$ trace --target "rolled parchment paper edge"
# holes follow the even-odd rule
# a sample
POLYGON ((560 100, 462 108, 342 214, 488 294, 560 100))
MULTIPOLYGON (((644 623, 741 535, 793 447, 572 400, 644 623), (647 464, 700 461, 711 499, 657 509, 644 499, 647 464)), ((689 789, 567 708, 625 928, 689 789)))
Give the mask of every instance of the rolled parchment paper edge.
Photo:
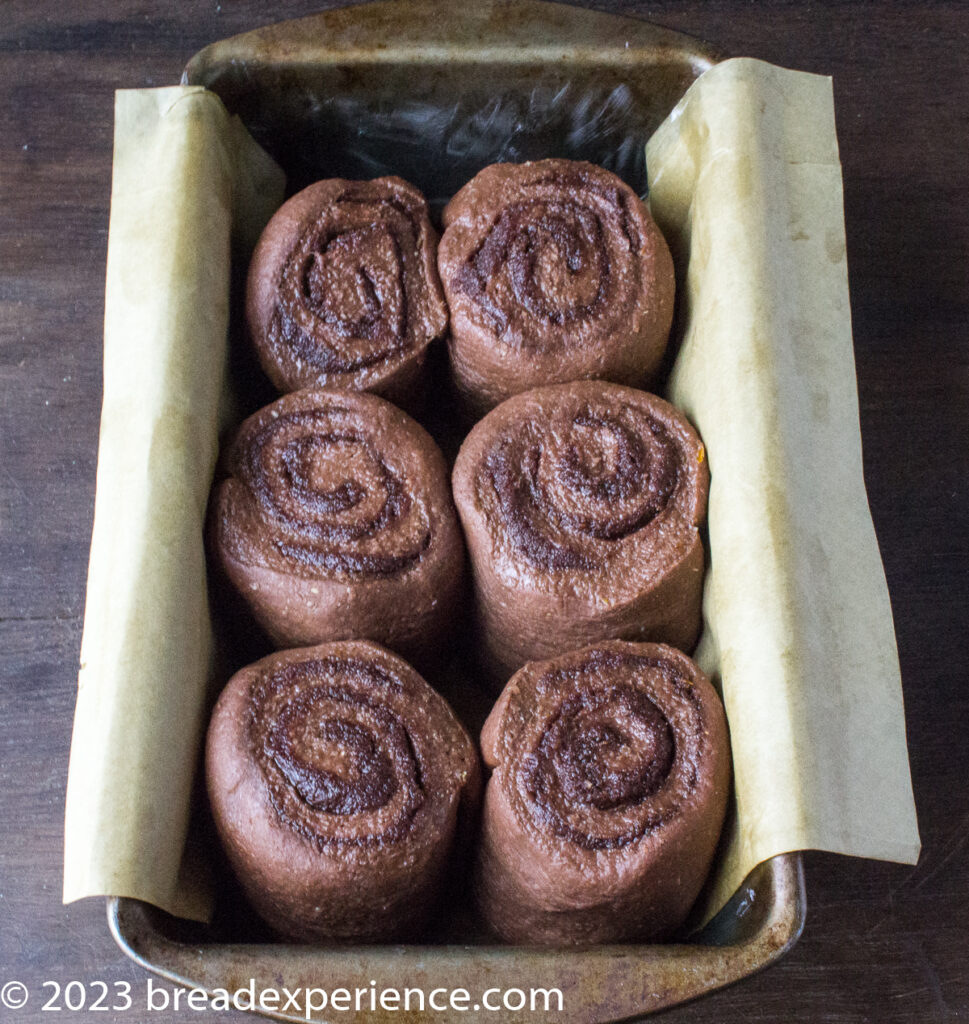
POLYGON ((776 855, 806 848, 915 864, 920 848, 907 751, 900 675, 889 595, 865 492, 846 265, 842 188, 831 79, 737 57, 704 73, 646 145, 651 209, 674 249, 680 289, 683 342, 670 378, 669 397, 698 427, 710 457, 709 564, 704 597, 705 631, 696 655, 700 665, 721 685, 730 724, 735 777, 735 803, 700 919, 710 919, 756 865, 776 855))
POLYGON ((64 903, 94 895, 126 896, 147 901, 177 916, 206 921, 211 913, 211 896, 202 865, 183 861, 212 656, 202 526, 217 449, 225 366, 233 208, 246 212, 235 233, 244 245, 282 199, 283 174, 229 116, 218 98, 197 86, 123 91, 116 93, 113 177, 105 296, 104 385, 93 531, 65 814, 64 903))

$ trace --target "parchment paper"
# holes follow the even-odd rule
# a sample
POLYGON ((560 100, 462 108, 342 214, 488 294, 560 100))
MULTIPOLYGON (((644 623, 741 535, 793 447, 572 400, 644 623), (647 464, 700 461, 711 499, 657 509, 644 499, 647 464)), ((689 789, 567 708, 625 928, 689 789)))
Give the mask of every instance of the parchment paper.
POLYGON ((920 849, 907 755, 901 686, 889 597, 865 493, 847 282, 841 177, 830 79, 737 58, 716 66, 699 79, 646 146, 651 208, 678 257, 684 340, 670 380, 669 395, 697 425, 708 451, 711 474, 709 517, 710 563, 704 598, 705 629, 697 659, 722 685, 732 735, 736 807, 708 909, 719 908, 760 861, 784 852, 808 848, 914 864, 920 849))
MULTIPOLYGON (((841 187, 830 80, 743 59, 717 65, 697 82, 647 145, 651 205, 678 259, 684 339, 671 379, 671 397, 694 420, 706 442, 712 474, 705 632, 697 658, 722 686, 730 719, 737 798, 706 912, 720 907, 759 861, 805 847, 913 863, 919 852, 890 605, 864 490, 847 288, 841 187)), ((183 859, 211 654, 201 525, 217 447, 219 395, 224 370, 231 220, 250 243, 283 194, 281 175, 211 95, 196 88, 119 93, 105 327, 105 391, 85 629, 68 793, 64 897, 127 894, 183 916, 205 918, 209 908, 202 867, 183 859)))
POLYGON ((241 246, 250 245, 283 196, 283 175, 212 94, 194 86, 117 93, 113 178, 104 327, 104 391, 99 447, 95 512, 66 810, 64 902, 91 895, 122 895, 143 899, 179 916, 205 920, 210 910, 205 873, 198 864, 182 864, 212 650, 206 592, 202 526, 217 449, 218 422, 226 358, 231 234, 241 246))

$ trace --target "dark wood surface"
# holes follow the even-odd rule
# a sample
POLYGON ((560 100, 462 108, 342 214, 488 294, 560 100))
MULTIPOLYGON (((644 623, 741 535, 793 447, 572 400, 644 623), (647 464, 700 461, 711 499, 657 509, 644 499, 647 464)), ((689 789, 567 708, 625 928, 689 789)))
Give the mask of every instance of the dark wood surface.
MULTIPOLYGON (((808 922, 801 942, 781 963, 760 975, 664 1017, 671 1022, 939 1022, 969 1020, 969 681, 965 656, 969 584, 969 200, 967 184, 969 6, 962 2, 802 3, 793 0, 629 3, 601 1, 599 8, 639 14, 739 53, 834 76, 845 191, 850 278, 867 484, 893 600, 905 689, 910 755, 925 851, 917 868, 807 854, 808 922)), ((0 1009, 0 1021, 41 1020, 42 981, 129 980, 138 1008, 147 977, 113 945, 101 901, 60 904, 63 805, 93 503, 101 381, 101 326, 109 202, 114 88, 175 84, 187 57, 209 42, 273 20, 313 13, 323 0, 233 0, 167 4, 120 0, 6 0, 0 6, 0 433, 0 679, 0 985, 13 978, 28 984, 32 1000, 22 1012, 0 1009)), ((147 1019, 143 1010, 127 1014, 70 1013, 71 1019, 147 1019)), ((200 1015, 151 1013, 151 1020, 193 1020, 200 1015)))

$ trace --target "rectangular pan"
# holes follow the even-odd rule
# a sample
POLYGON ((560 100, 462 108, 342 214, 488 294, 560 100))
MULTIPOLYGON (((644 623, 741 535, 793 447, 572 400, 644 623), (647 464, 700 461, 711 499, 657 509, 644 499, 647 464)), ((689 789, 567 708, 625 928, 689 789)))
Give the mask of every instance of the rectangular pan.
MULTIPOLYGON (((211 45, 191 59, 182 80, 214 91, 287 172, 290 193, 323 177, 366 178, 395 173, 418 185, 438 211, 457 189, 489 162, 557 156, 590 160, 613 169, 642 194, 647 191, 643 144, 695 79, 719 58, 712 49, 685 36, 643 22, 550 3, 479 0, 472 5, 416 0, 395 1, 340 9, 259 30, 211 45)), ((538 950, 484 944, 473 923, 457 913, 438 945, 334 948, 293 946, 263 941, 257 926, 224 925, 232 893, 223 893, 220 924, 208 929, 171 918, 147 904, 121 897, 108 900, 109 925, 118 945, 136 962, 179 985, 232 992, 253 982, 257 991, 267 989, 383 987, 432 989, 461 987, 478 996, 487 989, 562 989, 563 1007, 528 1013, 528 1020, 589 1024, 638 1018, 741 979, 780 957, 795 943, 804 924, 805 898, 800 854, 788 854, 759 866, 721 913, 687 944, 596 947, 589 950, 538 950)), ((345 1021, 402 1020, 400 1010, 336 1014, 345 1021)), ((471 1022, 503 1019, 473 1005, 460 1018, 471 1022)), ((305 1016, 267 1013, 279 1020, 307 1020, 305 1016)))
MULTIPOLYGON (((598 1024, 634 1020, 738 981, 780 958, 797 941, 804 923, 805 893, 800 854, 786 854, 758 866, 727 905, 689 944, 601 946, 583 950, 551 950, 471 944, 367 946, 328 948, 280 944, 212 942, 203 929, 171 917, 143 902, 125 898, 108 899, 109 928, 120 947, 138 964, 180 986, 234 992, 253 983, 256 994, 267 989, 346 988, 364 987, 419 988, 427 995, 436 989, 465 988, 476 1001, 489 989, 535 991, 559 988, 563 1000, 527 1013, 527 1020, 560 1024, 598 1024)), ((264 1014, 282 1021, 350 1021, 356 1024, 443 1019, 440 1013, 414 1014, 369 1009, 332 1015, 264 1014)), ((472 1024, 523 1018, 480 1008, 473 1004, 459 1018, 472 1024)))

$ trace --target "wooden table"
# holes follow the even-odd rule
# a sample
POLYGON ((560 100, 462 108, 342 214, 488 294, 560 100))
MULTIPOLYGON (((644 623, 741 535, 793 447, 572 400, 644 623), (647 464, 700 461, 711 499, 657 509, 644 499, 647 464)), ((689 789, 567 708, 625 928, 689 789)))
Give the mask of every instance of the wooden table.
MULTIPOLYGON (((905 688, 910 754, 925 852, 917 869, 808 854, 809 919, 801 942, 785 960, 765 973, 665 1017, 672 1022, 934 1022, 969 1020, 969 684, 965 658, 969 568, 969 195, 967 185, 969 7, 959 2, 800 3, 793 0, 629 3, 601 1, 599 8, 635 13, 715 42, 727 51, 834 76, 846 198, 848 250, 867 483, 894 604, 905 688)), ((117 0, 53 3, 47 0, 7 0, 0 8, 0 319, 3 457, 0 463, 0 661, 2 668, 0 795, 0 984, 15 978, 31 988, 31 1003, 17 1014, 0 1008, 0 1020, 45 1020, 43 981, 130 981, 139 1007, 147 976, 117 950, 106 929, 102 900, 60 905, 63 804, 94 492, 101 381, 101 328, 110 182, 113 89, 174 84, 188 56, 207 43, 272 20, 303 15, 325 6, 321 0, 279 0, 271 9, 253 0, 166 5, 117 0)), ((143 1011, 124 1014, 75 1013, 70 1019, 145 1020, 143 1011)), ((151 1020, 191 1020, 196 1015, 152 1013, 151 1020)))

